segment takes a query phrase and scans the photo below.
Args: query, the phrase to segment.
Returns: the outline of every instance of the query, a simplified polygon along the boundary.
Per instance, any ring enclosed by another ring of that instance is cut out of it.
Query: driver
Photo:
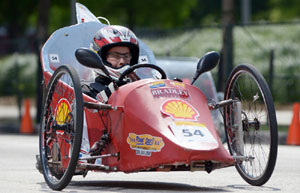
[[[138,40],[134,33],[126,27],[114,25],[104,27],[97,31],[91,43],[90,48],[92,50],[99,54],[111,77],[113,79],[117,81],[122,73],[130,66],[138,63],[139,53],[139,49]],[[114,86],[110,79],[100,70],[95,70],[97,76],[94,83],[88,84],[82,84],[82,92],[102,102],[107,102],[109,97],[114,90]],[[106,144],[108,140],[107,135],[103,135],[105,136],[102,138],[93,145],[90,150],[90,153],[94,155],[99,154],[104,144],[101,142],[105,141]],[[36,166],[38,170],[42,173],[42,168],[39,156],[37,156],[37,162]]]
[[[90,48],[97,53],[98,53],[107,69],[112,79],[117,81],[122,73],[131,66],[138,63],[139,51],[138,41],[136,36],[132,31],[125,27],[116,25],[113,25],[104,27],[97,31],[91,43]],[[99,69],[95,70],[97,76],[94,82],[88,85],[83,85],[82,90],[84,93],[96,99],[101,102],[107,102],[110,95],[115,90],[114,85],[111,80]]]

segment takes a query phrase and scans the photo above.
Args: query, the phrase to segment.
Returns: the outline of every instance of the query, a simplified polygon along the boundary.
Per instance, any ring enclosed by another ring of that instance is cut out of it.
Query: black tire
[[[75,70],[69,65],[60,66],[53,74],[49,82],[42,113],[41,122],[39,146],[40,146],[40,155],[41,163],[45,180],[49,187],[54,190],[61,190],[67,186],[71,180],[76,169],[79,154],[81,146],[83,123],[83,98],[80,85],[79,78]]]
[[[260,186],[266,183],[272,175],[276,162],[277,156],[278,140],[277,121],[272,96],[268,86],[262,75],[251,65],[239,65],[234,68],[229,77],[226,86],[224,97],[225,100],[230,99],[240,101],[241,107],[241,118],[240,124],[243,131],[241,135],[236,134],[234,123],[240,120],[234,120],[233,112],[233,105],[227,105],[224,109],[224,123],[228,147],[232,156],[246,156],[247,160],[236,159],[236,169],[245,181],[254,186]],[[240,142],[242,138],[242,144]],[[241,138],[236,137],[241,136]]]

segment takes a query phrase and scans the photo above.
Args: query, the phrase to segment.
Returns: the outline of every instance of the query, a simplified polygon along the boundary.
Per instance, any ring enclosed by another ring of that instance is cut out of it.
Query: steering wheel
[[[140,68],[146,67],[155,69],[156,70],[161,74],[161,79],[166,79],[167,77],[167,76],[163,69],[153,64],[139,64],[131,66],[122,73],[119,78],[118,82],[123,82],[123,79],[135,70],[135,69]]]

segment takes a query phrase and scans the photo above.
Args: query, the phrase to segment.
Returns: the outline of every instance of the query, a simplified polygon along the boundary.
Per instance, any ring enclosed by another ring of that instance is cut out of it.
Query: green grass
[[[290,126],[284,125],[278,125],[277,127],[278,131],[280,131],[287,132],[289,127]],[[261,129],[264,130],[269,130],[269,128],[265,125],[261,125]]]
[[[285,125],[278,125],[278,131],[283,131],[287,132],[289,128],[289,126]]]

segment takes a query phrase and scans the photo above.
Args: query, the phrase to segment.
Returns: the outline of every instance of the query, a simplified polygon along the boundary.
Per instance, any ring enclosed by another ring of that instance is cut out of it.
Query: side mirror
[[[75,56],[78,61],[78,62],[87,67],[96,68],[100,69],[109,77],[110,77],[109,73],[104,64],[101,58],[98,54],[91,50],[87,48],[80,48],[75,51]]]
[[[212,70],[215,66],[216,67],[219,62],[220,58],[220,56],[217,52],[213,51],[206,53],[199,61],[197,65],[197,70],[193,78],[193,80],[191,84],[193,84],[202,73]]]

